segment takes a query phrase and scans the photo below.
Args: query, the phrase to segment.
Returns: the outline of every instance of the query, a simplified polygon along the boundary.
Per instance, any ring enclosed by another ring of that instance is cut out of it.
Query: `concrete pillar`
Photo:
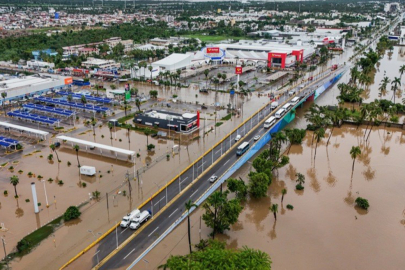
[[[34,211],[36,214],[39,213],[38,204],[37,195],[36,193],[35,182],[32,182],[31,185],[32,194],[33,198],[34,207]]]

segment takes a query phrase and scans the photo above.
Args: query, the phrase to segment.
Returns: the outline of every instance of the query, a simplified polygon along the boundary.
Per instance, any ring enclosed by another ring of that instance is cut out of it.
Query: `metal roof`
[[[36,129],[26,127],[9,123],[5,122],[0,122],[0,126],[6,127],[9,128],[17,129],[17,130],[29,132],[34,134],[43,135],[41,136],[46,136],[50,133],[49,132],[43,131]]]
[[[110,146],[93,142],[83,140],[66,136],[62,135],[55,137],[60,140],[65,140],[70,142],[88,146],[97,148],[123,154],[133,156],[134,158],[135,154],[135,151],[128,150],[120,148]]]

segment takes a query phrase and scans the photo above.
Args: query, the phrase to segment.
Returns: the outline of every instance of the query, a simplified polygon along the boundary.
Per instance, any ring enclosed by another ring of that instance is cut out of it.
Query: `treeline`
[[[60,54],[62,54],[62,47],[80,44],[86,44],[103,41],[105,39],[118,36],[124,39],[132,39],[136,43],[146,43],[149,39],[157,37],[169,37],[177,34],[174,30],[169,28],[165,22],[157,22],[153,24],[147,24],[137,23],[117,25],[104,29],[98,29],[78,31],[69,30],[69,31],[54,34],[49,37],[44,33],[20,37],[9,37],[0,40],[0,60],[16,60],[23,59],[27,60],[32,58],[32,51],[35,50],[46,49],[50,48],[56,50]]]

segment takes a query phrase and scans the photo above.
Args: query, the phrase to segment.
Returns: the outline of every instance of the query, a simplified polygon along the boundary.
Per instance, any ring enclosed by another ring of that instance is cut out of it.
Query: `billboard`
[[[73,81],[72,77],[68,77],[64,79],[64,84],[66,85],[74,83],[73,82]]]
[[[242,74],[242,67],[240,66],[236,66],[235,69],[235,74],[239,75]]]
[[[219,47],[210,47],[206,48],[206,51],[208,54],[213,53],[219,53],[220,51]]]

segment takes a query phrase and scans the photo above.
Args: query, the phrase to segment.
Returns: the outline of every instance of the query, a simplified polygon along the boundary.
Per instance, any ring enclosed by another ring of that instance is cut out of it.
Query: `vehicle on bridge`
[[[276,117],[272,116],[270,117],[265,121],[264,126],[265,129],[270,128],[276,121]]]
[[[149,210],[144,210],[132,219],[131,218],[131,222],[129,226],[132,229],[137,229],[145,222],[151,217],[151,212],[150,214]]]
[[[239,156],[243,155],[249,148],[250,146],[248,142],[243,142],[237,149],[236,155],[237,154]]]
[[[209,179],[210,183],[214,183],[218,178],[218,176],[214,175],[212,175]]]
[[[120,227],[125,228],[127,228],[130,224],[132,219],[133,219],[138,215],[140,214],[140,210],[136,209],[134,210],[130,213],[123,217],[123,218],[120,224]]]
[[[275,114],[275,116],[278,120],[279,119],[286,113],[286,110],[283,108],[279,109]]]

